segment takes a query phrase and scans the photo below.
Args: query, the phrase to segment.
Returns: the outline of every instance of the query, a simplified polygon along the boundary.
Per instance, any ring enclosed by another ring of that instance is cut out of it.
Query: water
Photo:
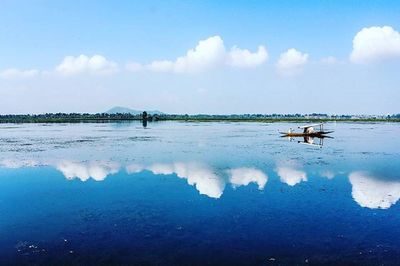
[[[146,129],[139,122],[107,124],[0,124],[0,265],[71,265],[108,265],[112,264],[163,265],[229,264],[242,265],[313,265],[317,264],[398,265],[400,258],[400,207],[397,202],[400,197],[400,125],[388,123],[329,123],[324,127],[334,131],[332,139],[325,139],[321,147],[279,137],[278,132],[299,126],[293,123],[191,123],[169,122],[149,123]]]

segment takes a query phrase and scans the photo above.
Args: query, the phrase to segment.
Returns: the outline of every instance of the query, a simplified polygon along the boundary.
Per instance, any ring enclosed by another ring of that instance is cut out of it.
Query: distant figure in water
[[[142,124],[145,129],[147,126],[147,120],[148,116],[147,118],[147,113],[145,110],[142,115]]]

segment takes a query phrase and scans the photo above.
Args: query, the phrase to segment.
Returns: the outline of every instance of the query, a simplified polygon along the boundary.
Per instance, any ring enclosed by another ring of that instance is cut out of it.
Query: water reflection
[[[208,164],[197,162],[175,162],[173,163],[155,163],[148,165],[133,163],[125,165],[124,169],[127,174],[137,174],[143,171],[148,171],[155,175],[174,175],[181,179],[185,179],[189,185],[195,187],[199,194],[204,195],[211,198],[218,199],[222,196],[227,185],[229,185],[233,188],[250,185],[252,183],[256,184],[259,190],[263,190],[265,188],[269,178],[266,172],[253,167],[241,167],[217,170]],[[359,206],[374,209],[388,209],[400,199],[400,180],[393,179],[389,180],[367,171],[354,171],[347,175],[352,188],[351,195],[353,199]],[[91,179],[95,181],[103,181],[110,175],[120,172],[122,168],[120,163],[106,160],[90,161],[75,161],[66,159],[55,161],[50,160],[42,162],[35,160],[17,160],[7,159],[0,161],[0,167],[5,168],[14,169],[28,167],[50,166],[56,169],[62,173],[66,179],[71,180],[77,179],[83,182],[87,181]],[[273,169],[280,181],[285,184],[292,187],[302,182],[308,181],[308,177],[304,168],[298,161],[292,160],[278,162]],[[321,178],[333,179],[337,173],[329,169],[325,169],[318,172]]]
[[[112,162],[105,161],[85,162],[76,162],[67,160],[63,160],[56,164],[56,169],[62,172],[65,177],[70,180],[77,178],[82,181],[86,181],[91,178],[96,181],[103,181],[108,175],[117,173],[120,168],[119,164]]]
[[[195,186],[199,193],[207,196],[213,198],[220,198],[222,194],[225,187],[225,183],[223,179],[216,174],[209,166],[199,163],[180,163],[164,164],[155,164],[151,165],[148,169],[155,174],[162,174],[167,175],[176,174],[180,178],[186,179],[189,185]]]
[[[352,197],[360,206],[369,208],[374,209],[380,208],[381,209],[388,209],[399,200],[400,196],[400,181],[395,181],[383,180],[369,172],[363,171],[356,171],[349,174],[349,179],[352,186]]]
[[[125,167],[127,173],[129,174],[133,174],[141,172],[144,170],[145,170],[143,166],[138,164],[130,164]]]
[[[253,168],[246,168],[242,167],[244,168],[229,169],[228,172],[230,176],[230,183],[234,186],[232,187],[246,186],[250,184],[251,183],[255,183],[258,185],[258,189],[260,190],[264,189],[265,186],[268,180],[268,176],[261,171],[257,169]]]
[[[1,161],[0,162],[0,166],[4,168],[8,168],[15,169],[25,167],[36,167],[40,165],[40,162],[32,159],[24,160],[20,160],[6,159]]]
[[[302,170],[302,166],[297,162],[293,161],[289,161],[287,162],[282,162],[278,163],[276,168],[275,170],[280,179],[283,183],[285,183],[290,186],[294,186],[299,183],[303,181],[307,181],[307,176],[306,172]]]
[[[326,178],[329,179],[333,179],[335,177],[335,173],[331,170],[324,170],[320,172],[320,174],[321,176]]]
[[[225,170],[228,176],[224,176],[222,172],[218,175],[216,173],[210,166],[203,164],[191,162],[191,163],[181,163],[165,164],[154,164],[147,169],[156,174],[163,174],[167,175],[174,174],[181,178],[187,179],[188,184],[196,187],[199,193],[212,198],[220,198],[222,195],[225,187],[227,183],[230,183],[234,188],[242,186],[246,186],[252,183],[257,183],[259,190],[264,189],[268,179],[267,175],[260,170],[253,168],[248,168],[244,167]]]
[[[300,138],[304,139],[302,140],[304,141],[297,140],[297,143],[313,146],[316,146],[322,148],[324,145],[324,138],[332,138],[334,137],[326,136],[305,136]],[[297,139],[294,137],[281,136],[283,137],[287,137],[290,142],[294,141]],[[317,141],[314,140],[316,139]]]

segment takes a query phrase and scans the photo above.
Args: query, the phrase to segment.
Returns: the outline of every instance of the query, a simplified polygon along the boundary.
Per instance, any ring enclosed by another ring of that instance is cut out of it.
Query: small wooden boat
[[[291,129],[287,132],[280,132],[281,135],[282,133],[282,137],[313,137],[322,138],[327,137],[326,135],[331,133],[334,131],[324,131],[323,128],[323,123],[319,123],[321,124],[315,124],[307,125],[299,127],[297,128],[303,129],[303,132],[292,132]],[[315,132],[314,127],[319,126],[320,128],[320,130]]]

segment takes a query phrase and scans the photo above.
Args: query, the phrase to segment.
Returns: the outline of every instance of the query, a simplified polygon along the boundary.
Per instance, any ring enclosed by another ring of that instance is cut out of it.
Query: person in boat
[[[304,134],[310,134],[315,132],[313,127],[305,127],[303,131]]]

